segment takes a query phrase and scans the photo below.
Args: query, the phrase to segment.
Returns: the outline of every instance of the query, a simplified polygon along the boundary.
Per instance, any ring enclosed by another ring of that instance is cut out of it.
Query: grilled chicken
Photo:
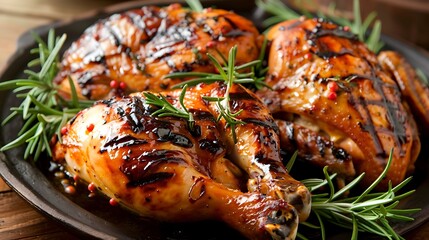
[[[351,180],[355,175],[355,169],[350,155],[343,149],[336,146],[328,137],[320,135],[318,131],[311,130],[312,126],[304,127],[298,123],[282,120],[275,120],[280,130],[280,138],[281,148],[287,152],[291,153],[298,150],[298,155],[300,159],[306,161],[310,164],[320,167],[328,166],[328,169],[332,172],[338,173],[339,175],[337,179],[340,186],[344,186],[345,180]]]
[[[160,108],[147,104],[143,93],[100,101],[92,107],[82,111],[67,124],[67,132],[53,148],[54,158],[58,161],[65,159],[69,171],[89,183],[95,184],[103,193],[142,215],[166,221],[191,221],[207,219],[215,219],[224,221],[250,239],[294,239],[299,219],[303,221],[308,217],[310,209],[310,194],[304,185],[289,176],[280,159],[278,129],[268,111],[260,100],[251,92],[239,85],[234,85],[230,90],[230,107],[232,112],[243,109],[237,118],[245,123],[237,125],[235,130],[237,142],[232,139],[231,129],[224,120],[216,121],[219,115],[219,108],[215,103],[204,100],[202,96],[221,97],[225,95],[226,87],[222,82],[208,85],[201,84],[187,90],[183,103],[193,115],[196,122],[190,125],[186,119],[175,117],[155,117],[150,114]],[[162,93],[174,106],[180,108],[179,98],[181,91],[170,91]],[[243,178],[247,178],[247,186],[241,184]]]
[[[145,6],[140,9],[131,10],[120,14],[116,14],[89,27],[78,40],[74,42],[64,54],[60,71],[55,80],[63,95],[69,97],[71,92],[68,77],[74,81],[80,98],[84,98],[97,100],[106,99],[111,96],[146,90],[158,92],[169,88],[181,80],[163,79],[168,73],[196,71],[201,72],[215,72],[215,67],[210,62],[206,53],[210,53],[222,62],[222,55],[227,56],[231,47],[238,45],[237,64],[242,64],[257,59],[262,38],[252,22],[232,12],[219,9],[206,9],[201,12],[194,12],[177,4],[173,4],[167,7],[161,8],[153,6]]]
[[[419,122],[421,127],[427,134],[429,130],[429,87],[420,81],[414,69],[399,53],[392,51],[383,51],[378,55],[378,59],[385,71],[390,74],[390,77],[396,81],[401,91],[403,97],[406,102],[411,108],[413,114]]]
[[[269,54],[269,68],[266,82],[274,91],[267,90],[259,91],[258,94],[274,114],[282,119],[290,121],[302,126],[311,126],[311,130],[330,140],[335,148],[344,150],[351,156],[356,173],[366,172],[363,185],[369,185],[378,177],[385,167],[390,153],[393,148],[393,160],[389,171],[381,186],[386,187],[389,181],[394,185],[398,184],[412,168],[420,148],[420,143],[413,118],[401,101],[401,93],[396,83],[380,65],[375,55],[350,32],[332,23],[319,19],[300,19],[280,23],[272,28],[267,36],[271,43]],[[344,170],[349,163],[344,161]]]

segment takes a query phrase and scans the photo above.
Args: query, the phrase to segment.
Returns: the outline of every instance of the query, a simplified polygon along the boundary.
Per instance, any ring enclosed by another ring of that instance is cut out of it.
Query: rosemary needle
[[[171,104],[164,95],[160,94],[156,95],[150,92],[143,92],[147,102],[145,103],[160,107],[162,107],[151,114],[154,116],[165,117],[170,116],[187,119],[188,125],[191,130],[193,129],[195,121],[194,122],[193,114],[189,112],[184,103],[184,99],[187,88],[186,84],[182,89],[179,99],[179,101],[181,108],[178,108]]]
[[[223,97],[204,97],[205,100],[214,102],[219,114],[217,120],[218,121],[224,119],[226,123],[226,127],[231,129],[231,134],[234,142],[237,142],[235,130],[237,125],[245,123],[236,117],[241,114],[242,110],[233,113],[230,107],[230,100],[229,93],[230,89],[234,83],[255,83],[261,80],[256,76],[254,70],[247,74],[240,73],[239,70],[256,68],[259,63],[259,60],[250,62],[236,67],[235,63],[237,52],[237,46],[233,46],[230,50],[224,66],[212,55],[208,53],[207,56],[219,73],[219,74],[192,72],[194,73],[175,73],[167,75],[166,78],[193,78],[193,79],[185,81],[177,85],[173,86],[173,88],[185,87],[190,86],[194,86],[200,83],[211,83],[219,81],[224,82],[227,88]],[[173,112],[177,110],[171,109],[170,112]]]
[[[384,170],[376,180],[364,191],[360,195],[352,197],[344,197],[345,193],[350,191],[354,187],[361,181],[365,174],[363,173],[344,187],[336,191],[332,180],[337,176],[327,174],[327,166],[323,170],[326,179],[310,179],[302,180],[302,183],[306,185],[312,193],[312,212],[316,217],[318,225],[307,223],[302,223],[303,226],[321,230],[322,239],[326,238],[326,233],[325,222],[347,229],[352,230],[352,240],[358,239],[358,232],[367,232],[381,236],[390,239],[402,239],[392,228],[389,223],[390,220],[396,221],[411,221],[414,219],[407,216],[421,210],[419,209],[396,209],[400,200],[412,194],[414,190],[399,194],[398,193],[403,187],[411,181],[411,177],[406,179],[395,187],[389,186],[388,190],[384,192],[376,192],[370,193],[381,181],[386,175],[390,167],[392,160],[392,151],[391,153],[388,162]],[[328,193],[315,194],[322,187],[328,187]],[[298,234],[302,239],[306,239],[303,234]]]

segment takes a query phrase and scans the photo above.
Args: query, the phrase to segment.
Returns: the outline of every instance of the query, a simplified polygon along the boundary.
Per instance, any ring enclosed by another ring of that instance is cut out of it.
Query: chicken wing
[[[160,108],[147,104],[143,92],[126,97],[118,97],[98,102],[92,107],[81,112],[67,124],[67,132],[53,148],[54,158],[59,161],[66,160],[68,170],[82,179],[97,186],[103,193],[142,215],[166,221],[191,221],[207,219],[215,219],[224,221],[250,239],[293,239],[296,234],[298,221],[307,219],[310,209],[310,193],[302,184],[289,176],[281,163],[279,152],[279,139],[274,121],[260,100],[253,94],[239,85],[234,85],[230,90],[232,110],[243,109],[238,118],[245,123],[235,129],[238,141],[234,143],[230,133],[231,129],[223,120],[216,122],[220,110],[215,103],[204,100],[204,96],[218,97],[225,95],[226,87],[223,83],[201,84],[187,90],[183,101],[188,111],[193,114],[195,122],[191,126],[186,119],[175,117],[153,117],[151,114]],[[180,108],[179,100],[180,90],[161,93],[175,106]],[[243,169],[249,177],[247,189],[240,184],[240,179],[246,176],[235,165]]]
[[[393,148],[393,160],[390,170],[380,186],[386,187],[390,180],[394,186],[403,180],[409,168],[413,166],[416,156],[412,150],[419,149],[420,142],[414,128],[414,119],[401,102],[401,94],[395,82],[388,74],[384,72],[373,53],[350,32],[339,26],[321,19],[300,19],[280,23],[272,28],[267,36],[271,43],[269,54],[269,69],[266,83],[275,90],[263,90],[258,93],[273,113],[294,114],[293,120],[310,126],[321,135],[328,136],[335,146],[344,149],[351,157],[357,173],[366,172],[363,185],[369,185],[376,179],[383,170],[388,160],[390,152]]]
[[[166,7],[145,6],[141,8],[114,15],[95,24],[87,29],[84,33],[64,54],[60,71],[55,80],[63,95],[67,96],[71,93],[68,76],[74,81],[79,97],[96,100],[109,98],[110,96],[146,90],[158,92],[169,88],[181,80],[164,79],[165,75],[175,72],[197,71],[202,72],[215,72],[215,68],[208,59],[206,53],[210,53],[222,62],[221,55],[227,56],[231,47],[238,45],[237,63],[242,64],[257,59],[262,38],[252,22],[230,11],[209,8],[201,12],[194,12],[177,4]]]

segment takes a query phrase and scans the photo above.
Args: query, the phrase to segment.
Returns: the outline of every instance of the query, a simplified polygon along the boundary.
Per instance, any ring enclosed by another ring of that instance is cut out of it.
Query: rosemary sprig
[[[231,50],[234,48],[233,55],[234,65],[235,61],[237,52],[236,46],[232,47],[229,53],[228,60],[221,52],[217,52],[224,64],[223,66],[211,53],[206,53],[209,59],[219,72],[218,74],[214,73],[196,72],[180,72],[168,74],[163,78],[183,79],[188,78],[191,80],[187,80],[173,86],[171,87],[174,89],[181,88],[186,85],[189,86],[194,86],[200,83],[205,83],[210,84],[219,81],[227,81],[227,73],[233,75],[232,79],[233,83],[245,84],[249,88],[261,89],[265,87],[270,88],[265,82],[266,75],[268,68],[264,65],[264,61],[267,44],[267,40],[264,39],[258,59],[238,66],[232,65],[230,67],[229,61],[231,54]]]
[[[226,128],[230,127],[232,136],[234,143],[238,142],[237,141],[235,129],[237,125],[245,123],[236,117],[243,111],[242,109],[234,113],[230,110],[230,97],[229,93],[232,86],[237,79],[236,71],[235,62],[237,51],[237,46],[233,46],[230,50],[228,57],[228,60],[226,64],[226,71],[213,55],[208,54],[209,58],[217,69],[225,82],[227,88],[223,97],[224,98],[205,98],[206,100],[211,101],[216,101],[216,105],[219,112],[219,115],[217,121],[219,121],[223,118],[226,122]]]
[[[299,9],[300,13],[296,12],[285,4],[280,0],[256,0],[256,4],[265,11],[274,15],[264,21],[264,25],[270,26],[279,22],[298,18],[302,15],[306,15],[308,17],[323,17],[343,26],[349,26],[351,31],[357,35],[359,39],[366,44],[369,49],[376,53],[380,51],[384,44],[380,39],[382,26],[380,20],[375,20],[376,16],[375,12],[370,13],[362,23],[359,0],[354,0],[353,5],[353,13],[354,17],[353,21],[345,18],[336,16],[335,11],[335,6],[330,7],[327,13],[318,12],[317,14],[312,14],[303,8]],[[373,27],[370,33],[367,35],[369,28],[373,22]]]
[[[185,86],[194,86],[200,83],[211,83],[219,81],[226,83],[227,88],[223,97],[204,97],[205,100],[215,102],[219,114],[217,120],[225,119],[226,127],[231,129],[232,138],[234,142],[237,142],[235,130],[236,126],[240,124],[244,124],[245,123],[237,118],[242,111],[232,112],[230,105],[230,100],[229,93],[230,89],[234,83],[238,83],[242,84],[249,83],[253,83],[255,87],[265,86],[265,84],[262,77],[256,75],[255,71],[263,72],[261,60],[257,60],[238,66],[235,65],[237,52],[237,46],[235,46],[230,49],[227,60],[223,55],[224,67],[211,53],[206,53],[209,59],[220,74],[195,72],[185,73],[173,73],[166,76],[166,78],[193,78],[173,86],[173,88],[179,88]],[[239,72],[247,69],[252,69],[248,74]]]
[[[234,142],[237,142],[235,129],[237,125],[245,123],[237,118],[242,111],[232,112],[229,105],[230,100],[229,95],[229,91],[233,84],[247,84],[247,87],[252,88],[260,89],[264,87],[271,88],[264,82],[266,73],[268,69],[263,63],[267,44],[267,40],[264,39],[260,54],[257,60],[252,61],[238,66],[235,64],[237,52],[237,45],[231,48],[228,55],[228,59],[221,53],[218,50],[218,54],[224,63],[224,66],[211,54],[207,52],[207,56],[219,73],[217,74],[213,73],[189,72],[173,73],[165,76],[165,78],[178,78],[182,79],[187,78],[191,78],[191,79],[178,84],[171,88],[179,88],[185,86],[194,86],[200,83],[208,83],[208,84],[219,81],[224,81],[227,87],[224,97],[204,97],[204,99],[215,103],[219,112],[219,115],[217,121],[219,121],[223,118],[226,122],[226,128],[230,127],[232,136]]]
[[[415,190],[408,191],[399,195],[398,193],[403,187],[411,181],[411,177],[406,179],[397,186],[392,187],[390,183],[387,191],[370,193],[381,181],[386,175],[392,161],[392,151],[391,153],[388,162],[384,170],[376,180],[363,193],[358,196],[348,197],[344,197],[345,193],[349,191],[354,187],[362,180],[365,174],[363,173],[356,178],[344,187],[336,191],[333,182],[336,174],[329,175],[326,167],[322,170],[326,179],[308,179],[300,181],[305,184],[313,194],[312,199],[312,212],[318,221],[318,225],[313,224],[306,222],[301,225],[314,229],[319,229],[321,233],[322,239],[326,239],[325,221],[343,228],[352,230],[352,239],[358,239],[358,232],[366,232],[385,237],[389,239],[403,239],[392,228],[389,223],[389,220],[398,221],[411,221],[414,219],[408,216],[420,210],[421,209],[396,209],[400,200],[412,194]],[[317,191],[323,187],[328,187],[327,193],[316,194]],[[306,239],[303,234],[298,234],[302,239]]]
[[[192,11],[197,12],[202,12],[204,8],[203,7],[200,1],[198,0],[186,0],[186,2]]]
[[[30,53],[38,54],[38,58],[31,61],[27,67],[40,67],[40,72],[35,72],[30,69],[23,71],[29,78],[5,81],[0,83],[0,90],[13,90],[16,96],[23,99],[19,106],[10,108],[11,113],[2,123],[3,126],[15,118],[19,116],[25,121],[16,139],[2,147],[0,150],[5,151],[22,145],[27,144],[24,154],[25,160],[31,156],[36,161],[42,152],[47,152],[51,157],[50,140],[55,134],[61,136],[61,127],[80,110],[92,104],[92,101],[79,101],[73,81],[69,78],[69,82],[72,92],[72,99],[68,101],[62,98],[58,93],[57,88],[54,84],[53,81],[59,69],[59,53],[66,39],[65,35],[59,37],[55,37],[55,33],[52,29],[48,34],[48,39],[46,43],[38,36],[34,35],[35,39],[38,44],[38,48],[32,49]]]
[[[195,121],[194,122],[193,114],[189,112],[189,111],[184,104],[184,99],[187,89],[186,84],[182,89],[179,99],[179,101],[181,108],[178,108],[171,104],[165,96],[161,94],[157,96],[150,92],[143,92],[146,99],[146,103],[156,106],[161,107],[161,108],[150,114],[154,116],[165,117],[170,116],[182,118],[187,119],[188,123],[190,129],[193,129]]]

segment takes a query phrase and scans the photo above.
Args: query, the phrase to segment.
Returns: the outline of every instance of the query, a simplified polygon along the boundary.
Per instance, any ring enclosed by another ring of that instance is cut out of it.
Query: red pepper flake
[[[331,92],[333,91],[329,92],[327,96],[329,100],[336,100],[337,96],[336,92]]]
[[[90,183],[88,186],[88,190],[91,192],[95,192],[96,188],[95,184],[94,183]]]
[[[223,26],[222,28],[221,26],[221,33],[224,35],[228,33],[230,31],[227,27]]]
[[[338,90],[338,85],[335,81],[332,81],[328,82],[327,86],[330,91],[335,92]]]
[[[119,84],[116,80],[112,80],[111,82],[110,80],[110,87],[113,88],[118,88]]]
[[[79,176],[78,175],[75,175],[74,174],[73,179],[76,183],[79,179]]]
[[[87,126],[87,131],[90,132],[94,129],[94,123],[93,125],[92,123]]]
[[[112,197],[109,201],[109,204],[112,206],[117,206],[118,204],[117,200],[116,200],[113,198]]]
[[[214,41],[209,41],[208,43],[207,41],[206,47],[209,48],[216,46],[217,43]]]
[[[312,54],[310,53],[306,53],[304,56],[305,59],[311,59],[312,58]]]
[[[344,26],[343,29],[345,31],[350,31],[350,27],[348,26]]]
[[[62,127],[60,132],[62,136],[63,135],[64,135],[68,133],[68,129],[65,125],[64,127]]]
[[[66,187],[65,188],[65,192],[69,194],[71,194],[71,195],[76,193],[76,188],[74,186],[70,185]]]
[[[127,86],[125,82],[120,82],[119,85],[120,88],[124,90],[125,90]]]

